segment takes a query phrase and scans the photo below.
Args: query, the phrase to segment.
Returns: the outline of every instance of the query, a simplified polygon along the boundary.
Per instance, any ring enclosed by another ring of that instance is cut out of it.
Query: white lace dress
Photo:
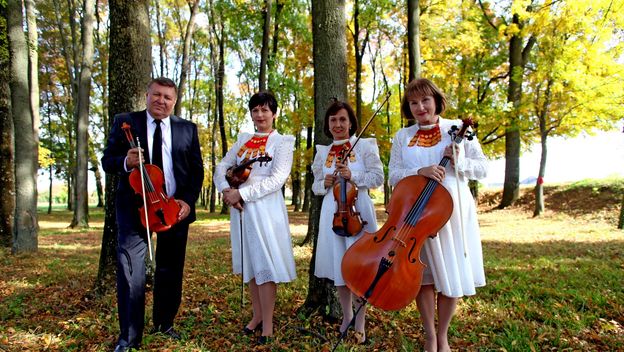
[[[476,294],[476,287],[485,286],[482,250],[475,203],[468,186],[468,179],[479,180],[487,176],[487,162],[477,138],[471,141],[465,140],[459,146],[460,153],[457,160],[459,183],[458,187],[454,171],[450,163],[446,166],[446,175],[442,184],[449,192],[453,200],[454,207],[450,220],[446,223],[435,237],[427,240],[421,252],[421,259],[427,266],[423,274],[423,284],[434,284],[437,291],[449,297],[458,297]],[[402,179],[411,175],[416,175],[420,168],[439,164],[443,156],[444,148],[452,143],[448,132],[454,124],[459,128],[463,125],[460,120],[449,120],[440,118],[441,141],[432,147],[407,146],[420,127],[415,125],[399,130],[395,136],[393,142],[389,167],[389,182],[394,186]],[[461,227],[458,194],[461,194],[461,200],[467,251],[465,257]]]
[[[268,282],[290,282],[296,278],[296,273],[286,206],[281,189],[291,172],[295,137],[288,135],[282,135],[274,131],[269,136],[266,146],[266,152],[274,159],[266,164],[254,163],[248,180],[238,188],[244,202],[243,219],[243,270],[241,268],[241,253],[240,212],[232,207],[230,217],[233,271],[236,275],[243,271],[243,279],[245,283],[254,278],[258,285]],[[244,159],[247,152],[241,156],[237,156],[239,149],[254,135],[247,133],[240,133],[236,142],[215,169],[214,182],[219,192],[229,187],[225,175],[228,168],[239,163]]]
[[[333,216],[337,209],[337,205],[331,188],[324,188],[324,175],[333,173],[335,168],[335,159],[329,168],[325,164],[332,145],[327,146],[317,145],[317,150],[312,167],[314,178],[312,190],[316,195],[324,195],[320,217],[318,238],[315,261],[315,277],[332,279],[337,287],[345,285],[341,270],[341,264],[344,253],[362,235],[363,231],[370,232],[375,232],[378,227],[373,203],[368,193],[369,189],[378,187],[384,183],[383,167],[380,160],[378,148],[375,139],[362,139],[356,144],[354,149],[355,161],[348,164],[352,174],[351,180],[358,186],[358,197],[355,204],[356,208],[361,214],[362,220],[368,222],[357,236],[343,237],[336,235],[332,229]],[[353,146],[356,137],[351,137],[350,142]]]

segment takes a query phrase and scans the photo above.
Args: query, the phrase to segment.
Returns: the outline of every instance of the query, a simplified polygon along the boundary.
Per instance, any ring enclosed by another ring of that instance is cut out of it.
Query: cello
[[[384,310],[399,310],[414,301],[420,289],[424,265],[420,260],[420,251],[428,237],[434,237],[450,218],[453,210],[453,201],[448,191],[435,180],[418,175],[406,177],[397,184],[387,207],[388,219],[381,229],[374,233],[366,233],[349,248],[343,258],[341,266],[343,277],[348,288],[363,300],[361,307],[368,302],[375,306]],[[460,144],[464,137],[472,139],[473,134],[467,130],[473,123],[471,119],[464,119],[461,129],[454,128],[450,131],[454,143]],[[445,167],[451,159],[445,155],[438,165]]]

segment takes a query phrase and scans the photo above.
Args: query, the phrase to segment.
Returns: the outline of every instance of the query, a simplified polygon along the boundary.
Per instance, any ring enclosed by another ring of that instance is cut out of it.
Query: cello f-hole
[[[396,227],[394,226],[390,226],[387,230],[380,239],[376,235],[374,238],[374,242],[379,243],[383,241],[387,236],[390,231],[392,231],[396,230]]]
[[[408,254],[407,258],[409,262],[413,264],[418,262],[418,258],[414,258],[412,255],[417,245],[417,241],[416,237],[410,237],[410,239],[413,243],[412,246],[409,251]]]

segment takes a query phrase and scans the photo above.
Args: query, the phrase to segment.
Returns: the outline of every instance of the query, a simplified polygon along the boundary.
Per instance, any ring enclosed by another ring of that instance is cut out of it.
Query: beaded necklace
[[[337,162],[341,162],[342,154],[347,152],[351,148],[351,144],[347,138],[346,140],[334,141],[325,161],[325,166],[330,168],[335,158]],[[349,162],[356,162],[355,154],[352,152],[349,157]]]
[[[244,144],[241,147],[237,153],[238,157],[242,157],[247,151],[246,159],[250,159],[254,158],[259,155],[266,155],[266,146],[269,136],[273,131],[273,130],[267,133],[255,133],[253,137],[248,141]]]
[[[414,136],[409,142],[408,147],[412,147],[415,145],[422,147],[431,147],[437,145],[441,140],[441,135],[440,128],[438,123],[432,125],[420,126],[418,130]]]

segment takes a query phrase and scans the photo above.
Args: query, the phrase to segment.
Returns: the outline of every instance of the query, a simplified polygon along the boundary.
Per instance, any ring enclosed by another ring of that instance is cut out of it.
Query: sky
[[[606,132],[597,132],[594,136],[582,135],[575,138],[567,139],[556,137],[547,139],[548,151],[544,183],[552,183],[571,182],[589,178],[600,179],[615,175],[624,176],[624,134],[619,125],[620,130],[616,129]],[[540,145],[535,145],[531,151],[524,152],[521,156],[520,181],[533,179],[530,184],[534,186],[534,178],[538,176],[541,149]],[[505,159],[490,160],[488,177],[482,181],[486,186],[493,186],[502,185],[504,178]]]

